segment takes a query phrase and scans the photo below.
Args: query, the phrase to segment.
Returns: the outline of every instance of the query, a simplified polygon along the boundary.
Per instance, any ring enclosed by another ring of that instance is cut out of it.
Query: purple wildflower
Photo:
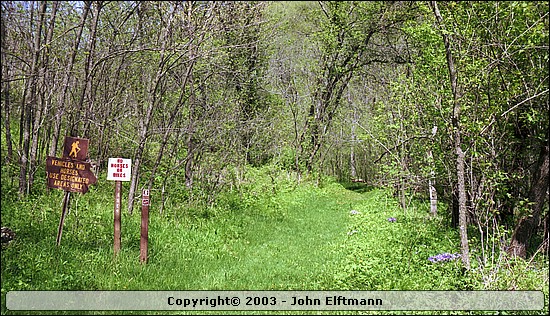
[[[389,222],[396,222],[396,218],[392,217],[391,217],[387,219]]]
[[[454,259],[460,258],[460,254],[457,254],[443,253],[441,254],[437,254],[439,255],[429,257],[428,260],[434,263],[438,262],[442,262],[456,260]]]
[[[355,210],[351,210],[350,213],[352,215],[356,215],[361,213]]]

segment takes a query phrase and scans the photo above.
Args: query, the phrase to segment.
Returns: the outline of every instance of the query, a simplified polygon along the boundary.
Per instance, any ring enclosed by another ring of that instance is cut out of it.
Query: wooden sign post
[[[149,199],[149,189],[142,189],[142,202],[141,223],[141,227],[140,250],[140,263],[146,263],[147,259],[148,243],[148,226],[149,204],[150,204]]]
[[[57,236],[56,241],[57,246],[59,246],[61,241],[63,227],[66,214],[70,198],[70,191],[65,191],[64,200],[63,198],[62,214],[60,219],[60,223],[59,223]]]
[[[114,253],[115,255],[119,253],[121,246],[121,191],[122,181],[115,181],[115,190],[114,213]]]
[[[107,180],[115,180],[114,214],[114,253],[116,256],[119,252],[121,247],[121,195],[122,181],[130,181],[131,175],[131,159],[115,158],[109,158],[108,163],[108,169]]]
[[[61,189],[65,191],[63,202],[62,212],[58,229],[56,242],[58,246],[60,245],[63,226],[70,199],[70,192],[78,192],[84,194],[88,191],[88,186],[97,183],[97,179],[91,169],[91,164],[84,161],[88,153],[88,139],[69,137],[65,137],[65,145],[62,158],[48,156],[46,160],[46,174],[47,186],[50,188]]]

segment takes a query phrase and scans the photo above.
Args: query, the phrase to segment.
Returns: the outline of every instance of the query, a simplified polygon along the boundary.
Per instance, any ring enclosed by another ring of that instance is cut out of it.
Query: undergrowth
[[[44,189],[22,199],[17,198],[15,185],[2,170],[2,226],[10,227],[16,234],[15,240],[2,249],[2,314],[28,314],[29,311],[7,311],[4,297],[8,291],[21,290],[369,290],[542,290],[545,295],[545,309],[541,311],[521,311],[522,315],[548,312],[548,258],[540,254],[530,260],[511,259],[496,251],[490,265],[478,263],[481,246],[473,235],[471,242],[473,269],[465,272],[459,257],[452,256],[460,253],[458,232],[446,225],[445,207],[441,204],[440,215],[430,217],[428,201],[415,200],[406,210],[401,209],[389,190],[367,187],[348,189],[329,178],[297,181],[295,176],[272,166],[248,169],[238,186],[219,194],[214,203],[177,204],[178,196],[173,196],[161,215],[155,191],[151,194],[148,264],[139,264],[140,212],[122,212],[122,250],[116,257],[113,253],[113,182],[101,181],[86,194],[71,194],[70,212],[66,218],[60,247],[55,243],[64,191]],[[364,311],[353,314],[505,314],[505,311]],[[123,206],[126,202],[127,185],[123,185]],[[147,314],[177,313],[167,310]],[[255,311],[246,314],[262,314],[267,312]],[[270,312],[270,314],[288,314],[288,312]],[[302,310],[301,314],[318,313]],[[323,311],[327,314],[348,313]],[[73,314],[68,310],[57,314]],[[99,310],[90,314],[106,314]],[[133,314],[119,310],[119,314]]]

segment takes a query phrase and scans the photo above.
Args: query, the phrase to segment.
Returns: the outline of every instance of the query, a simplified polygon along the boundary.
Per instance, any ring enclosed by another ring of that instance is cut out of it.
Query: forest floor
[[[459,253],[457,231],[448,227],[445,216],[430,217],[428,201],[412,199],[407,210],[401,209],[389,190],[369,188],[365,186],[345,187],[333,181],[320,186],[304,183],[296,186],[284,185],[270,187],[252,184],[246,191],[234,192],[221,197],[217,204],[207,209],[193,209],[168,205],[162,215],[156,210],[154,194],[151,199],[148,264],[139,264],[141,222],[138,209],[132,216],[123,211],[121,252],[113,256],[113,204],[112,185],[105,184],[84,195],[74,195],[70,212],[65,222],[61,245],[56,247],[55,241],[61,208],[62,191],[54,190],[22,200],[2,194],[2,225],[15,229],[16,239],[2,249],[2,314],[28,314],[28,311],[6,311],[5,295],[8,291],[19,290],[509,290],[540,290],[545,292],[545,311],[548,311],[548,258],[539,256],[530,262],[498,258],[492,267],[480,266],[486,253],[474,246],[471,250],[473,268],[471,272],[463,272],[459,259],[433,262],[436,255]],[[399,311],[371,311],[358,314],[412,314]],[[301,314],[347,314],[351,312],[302,311]],[[492,314],[496,312],[466,312],[456,311],[451,314]],[[449,314],[444,311],[415,312],[415,314]],[[239,314],[267,314],[261,311],[243,312]],[[294,314],[298,312],[278,311],[270,314]],[[523,314],[538,315],[541,311],[527,311]],[[153,312],[147,314],[175,313],[171,311]],[[102,314],[107,312],[98,311],[87,313]],[[58,314],[73,314],[69,310]],[[117,312],[127,314],[141,312]]]

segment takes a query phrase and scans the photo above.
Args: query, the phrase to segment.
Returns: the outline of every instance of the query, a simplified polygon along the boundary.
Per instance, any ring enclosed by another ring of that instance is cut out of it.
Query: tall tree
[[[355,72],[359,69],[374,63],[404,63],[408,61],[406,53],[393,36],[400,32],[399,27],[412,16],[415,7],[415,3],[397,2],[319,2],[322,13],[320,20],[320,31],[318,35],[320,46],[320,68],[315,82],[316,86],[309,108],[302,140],[309,137],[310,143],[306,145],[305,159],[308,172],[312,171],[315,159],[333,122],[333,118],[339,110],[343,94]]]
[[[25,92],[22,101],[21,122],[21,132],[23,133],[22,142],[22,147],[20,157],[19,196],[29,193],[31,184],[29,181],[29,154],[31,138],[31,124],[34,112],[38,107],[38,98],[37,87],[40,64],[40,60],[42,37],[42,30],[45,24],[45,15],[47,6],[46,1],[41,1],[38,13],[38,24],[36,30],[33,34],[34,38],[32,49],[32,56],[29,77],[26,81]],[[31,24],[30,31],[35,29],[32,17],[32,13],[34,9],[34,4],[31,4]]]
[[[156,12],[159,16],[161,20],[161,28],[156,38],[156,43],[159,47],[158,51],[157,64],[153,77],[145,81],[150,82],[145,85],[145,108],[139,107],[140,113],[139,117],[138,140],[138,145],[134,154],[131,180],[128,198],[128,212],[131,214],[133,210],[135,195],[138,186],[140,171],[144,150],[150,134],[150,124],[152,120],[154,111],[159,105],[165,92],[163,88],[163,84],[171,64],[169,62],[172,56],[173,43],[172,24],[174,21],[177,5],[161,3],[157,3]],[[142,2],[140,5],[144,10],[152,10],[148,7],[152,4]],[[145,73],[144,76],[150,75]]]
[[[63,117],[66,111],[69,107],[66,105],[70,84],[74,76],[73,70],[78,53],[86,22],[91,6],[91,1],[85,1],[80,18],[80,20],[72,49],[68,52],[69,56],[63,76],[61,87],[61,92],[57,94],[56,107],[54,107],[55,112],[53,132],[51,136],[52,138],[50,145],[49,156],[56,156],[57,148],[62,128]]]
[[[2,2],[1,7],[1,30],[0,28],[1,58],[2,75],[1,90],[2,106],[1,108],[3,113],[7,152],[5,159],[5,163],[11,162],[13,158],[13,151],[11,131],[11,116],[10,112],[11,102],[11,91],[10,83],[12,79],[11,66],[9,62],[7,53],[8,49],[7,36],[7,21],[9,13],[12,9],[10,4]]]
[[[51,46],[58,4],[58,1],[54,2],[51,10],[49,19],[50,21],[44,42],[44,48],[39,48],[43,51],[41,64],[36,85],[37,85],[39,102],[37,102],[35,110],[32,132],[32,140],[29,157],[30,162],[29,167],[29,187],[33,187],[34,178],[37,166],[38,147],[39,143],[40,133],[44,124],[44,117],[48,114],[49,102],[50,97],[46,95],[48,73],[52,71],[49,68],[50,53],[52,55]]]
[[[96,45],[98,34],[98,28],[102,9],[105,3],[101,1],[94,1],[93,4],[93,13],[92,11],[93,18],[88,41],[85,65],[84,66],[84,77],[82,89],[77,106],[79,111],[75,114],[83,116],[82,129],[81,136],[88,138],[90,137],[90,126],[94,116],[95,90],[92,86],[93,84],[93,68],[96,51]],[[86,105],[83,103],[89,103]],[[77,126],[80,124],[74,124]]]
[[[452,117],[451,119],[454,132],[454,143],[456,154],[456,168],[459,206],[459,226],[461,243],[462,261],[466,269],[470,270],[470,261],[468,240],[467,227],[466,191],[465,182],[465,160],[464,152],[462,148],[462,133],[460,124],[461,114],[461,107],[460,103],[461,93],[457,81],[457,73],[451,45],[453,39],[451,38],[447,29],[444,23],[436,1],[431,1],[430,3],[437,21],[444,42],[448,68],[449,72],[449,78],[452,92],[453,104]]]
[[[549,146],[547,142],[542,148],[539,155],[531,185],[528,198],[531,203],[531,213],[522,217],[519,221],[515,228],[512,236],[510,245],[507,250],[509,254],[525,258],[527,254],[527,248],[531,239],[535,232],[539,223],[545,202],[548,198],[549,172]],[[547,134],[548,139],[550,139]]]

